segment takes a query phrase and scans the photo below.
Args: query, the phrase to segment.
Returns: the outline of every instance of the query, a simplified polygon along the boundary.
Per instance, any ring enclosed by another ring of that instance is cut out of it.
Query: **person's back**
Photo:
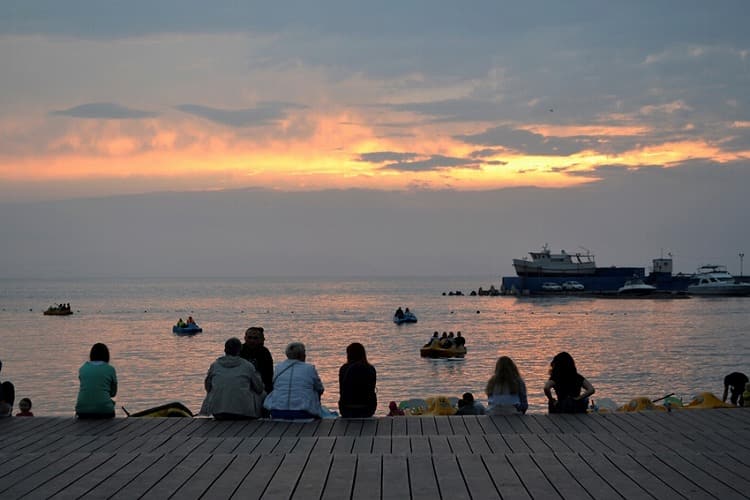
[[[743,397],[742,397],[745,386],[750,380],[744,373],[738,372],[733,372],[724,377],[724,388],[722,401],[726,402],[728,392],[731,388],[731,393],[730,400],[733,405],[743,405]]]
[[[573,358],[566,352],[560,352],[552,360],[549,380],[545,383],[544,391],[549,403],[548,409],[550,413],[586,413],[588,406],[588,399],[595,391],[594,387],[581,375],[577,371]],[[557,398],[551,397],[553,388]]]
[[[91,348],[90,360],[84,363],[79,369],[79,379],[80,385],[75,410],[78,418],[113,418],[115,414],[115,403],[111,398],[116,396],[117,390],[117,379],[115,369],[109,363],[109,352],[105,344],[97,343]]]
[[[484,407],[479,403],[475,401],[472,393],[465,393],[462,398],[462,399],[458,401],[458,409],[455,415],[483,415],[486,413]]]
[[[494,373],[487,382],[486,391],[489,407],[487,412],[492,415],[504,415],[522,413],[524,415],[528,407],[527,395],[525,383],[519,372],[517,367],[511,358],[506,356],[500,356],[496,362]]]
[[[217,418],[258,418],[262,416],[263,391],[264,387],[260,376],[253,364],[239,356],[241,342],[236,338],[230,338],[225,344],[225,355],[220,357],[210,366],[205,381],[205,386],[207,393],[202,411],[213,415]]]
[[[265,339],[263,327],[249,327],[245,333],[245,342],[242,346],[239,356],[251,362],[259,373],[263,381],[265,390],[269,394],[273,389],[273,376],[274,368],[272,355],[268,349],[263,345]]]
[[[339,409],[343,417],[369,417],[373,415],[377,406],[377,399],[375,391],[376,385],[376,370],[367,360],[364,347],[359,343],[352,343],[347,348],[347,363],[341,366],[339,372],[339,382],[340,390]]]
[[[270,411],[272,418],[295,419],[320,418],[321,410],[320,397],[324,391],[324,387],[314,366],[304,362],[306,357],[304,343],[294,342],[287,345],[286,354],[288,359],[277,365],[274,374],[274,390],[265,398],[264,407]]]

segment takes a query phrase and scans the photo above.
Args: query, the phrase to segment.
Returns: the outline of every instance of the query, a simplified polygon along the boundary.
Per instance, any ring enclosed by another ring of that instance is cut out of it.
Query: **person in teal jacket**
[[[102,343],[97,343],[92,346],[90,353],[90,360],[82,365],[79,370],[79,377],[80,385],[76,405],[76,414],[80,419],[115,418],[115,403],[111,398],[117,394],[117,381],[115,369],[109,363],[110,355],[107,346]]]

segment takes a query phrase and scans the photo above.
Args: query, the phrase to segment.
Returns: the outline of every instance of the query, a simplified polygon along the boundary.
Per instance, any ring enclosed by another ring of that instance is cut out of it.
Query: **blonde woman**
[[[488,399],[489,406],[487,414],[494,415],[525,414],[528,408],[527,394],[525,383],[512,359],[506,356],[502,356],[497,360],[494,373],[487,383],[486,392]]]

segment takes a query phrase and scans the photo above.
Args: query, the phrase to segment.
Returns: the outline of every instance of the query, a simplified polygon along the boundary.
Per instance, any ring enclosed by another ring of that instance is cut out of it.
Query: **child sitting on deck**
[[[32,417],[35,415],[31,411],[32,403],[29,398],[22,398],[19,402],[19,407],[20,411],[15,415],[18,417]]]

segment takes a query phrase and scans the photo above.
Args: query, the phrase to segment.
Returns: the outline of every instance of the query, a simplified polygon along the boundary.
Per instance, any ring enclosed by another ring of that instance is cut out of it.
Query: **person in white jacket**
[[[264,402],[264,407],[270,411],[271,418],[291,420],[321,418],[321,406],[320,399],[324,389],[323,385],[316,369],[313,365],[305,363],[306,356],[305,345],[299,342],[291,342],[284,351],[288,359],[278,364],[275,368],[272,392],[267,396]]]
[[[200,413],[212,415],[217,419],[245,419],[258,418],[262,416],[262,406],[265,395],[262,379],[252,363],[239,356],[242,345],[240,339],[232,337],[225,342],[225,354],[212,363],[205,379],[205,387],[207,394]]]

